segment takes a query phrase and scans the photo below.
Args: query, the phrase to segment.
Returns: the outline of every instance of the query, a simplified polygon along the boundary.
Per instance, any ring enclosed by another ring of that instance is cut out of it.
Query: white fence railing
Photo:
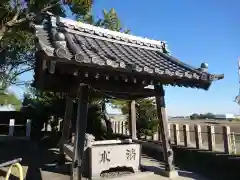
[[[236,135],[230,131],[230,126],[221,126],[193,124],[185,124],[169,123],[168,130],[169,130],[169,134],[172,144],[179,145],[187,147],[191,147],[199,149],[203,149],[211,151],[215,151],[224,152],[228,154],[236,154],[237,150],[238,144],[236,144]],[[114,133],[116,134],[129,135],[129,131],[126,122],[120,121],[112,121],[112,128]],[[151,136],[145,136],[141,139],[146,140],[161,141],[161,138],[159,136],[160,132],[156,132]]]
[[[22,137],[25,138],[30,138],[31,130],[31,120],[29,119],[27,119],[26,124],[16,125],[15,123],[15,119],[10,119],[9,122],[9,124],[0,124],[0,126],[6,126],[10,127],[8,129],[8,136],[12,137],[13,135],[14,137],[14,133],[15,127],[26,127],[25,136]]]

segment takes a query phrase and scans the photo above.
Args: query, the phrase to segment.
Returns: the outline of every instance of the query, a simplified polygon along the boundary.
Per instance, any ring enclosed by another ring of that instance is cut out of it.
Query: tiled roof
[[[217,80],[223,78],[223,75],[214,75],[206,72],[206,68],[202,68],[197,69],[180,61],[173,57],[164,53],[164,47],[165,43],[160,41],[151,40],[105,29],[67,19],[51,16],[49,20],[47,20],[41,25],[35,25],[35,32],[41,49],[45,51],[48,56],[54,56],[68,61],[69,63],[82,64],[88,65],[89,64],[109,68],[111,67],[126,71],[133,71],[161,77],[169,77],[186,80],[187,79],[211,84],[212,80]]]

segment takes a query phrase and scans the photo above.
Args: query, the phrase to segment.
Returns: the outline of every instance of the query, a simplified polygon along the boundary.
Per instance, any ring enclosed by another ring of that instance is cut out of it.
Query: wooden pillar
[[[48,121],[44,123],[44,131],[47,132],[48,130]]]
[[[63,147],[65,142],[66,144],[69,138],[70,128],[71,122],[73,111],[73,101],[68,95],[66,98],[66,102],[65,113],[63,123],[62,134],[60,142],[60,146],[59,153],[60,157],[59,162],[60,164],[64,162],[65,158]]]
[[[31,122],[33,122],[29,119],[27,119],[26,126],[26,137],[29,137],[30,139],[31,133]]]
[[[74,156],[72,178],[74,180],[81,180],[82,178],[83,162],[84,148],[85,134],[87,126],[88,103],[89,93],[89,86],[84,84],[80,84],[79,90],[78,105],[77,115],[76,130],[75,140],[74,149]]]
[[[137,135],[136,124],[136,104],[135,100],[133,100],[129,102],[129,123],[130,127],[129,127],[131,138],[135,140],[137,139]]]
[[[125,129],[126,135],[130,136],[128,135],[130,135],[129,130],[129,122],[125,122]]]
[[[9,136],[13,136],[14,132],[15,120],[16,119],[10,119],[9,124]]]
[[[176,170],[173,164],[173,152],[170,145],[170,140],[168,128],[168,121],[166,113],[165,106],[164,90],[162,85],[155,85],[155,91],[161,94],[158,96],[156,96],[156,100],[158,119],[159,121],[160,133],[162,141],[163,150],[165,165],[165,171],[170,173]],[[177,172],[176,175],[177,177]]]
[[[121,134],[121,121],[118,121],[118,134]]]
[[[156,131],[153,136],[153,140],[156,141],[158,141],[158,135]]]
[[[158,141],[159,141],[163,140],[161,138],[161,129],[159,124],[158,123],[157,130],[157,135]]]
[[[122,121],[121,124],[121,134],[124,135],[125,135],[124,128],[125,130],[124,125],[124,121]]]
[[[114,130],[114,121],[111,121],[111,126],[113,133],[115,133]]]
[[[118,122],[114,121],[114,133],[117,134],[117,123]]]
[[[124,135],[127,135],[127,124],[125,120],[123,123],[123,129]]]

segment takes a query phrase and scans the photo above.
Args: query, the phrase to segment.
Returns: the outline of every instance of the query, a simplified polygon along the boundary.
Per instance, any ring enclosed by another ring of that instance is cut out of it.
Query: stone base
[[[155,174],[152,172],[136,172],[138,173],[134,173],[129,175],[124,175],[119,177],[109,178],[109,180],[137,180],[135,179],[140,178],[147,177],[145,178],[150,177],[148,176]],[[92,177],[91,180],[103,180],[102,178],[98,177]]]
[[[172,171],[164,171],[162,172],[164,176],[169,177],[171,179],[177,178],[179,175],[178,176],[178,171],[174,170]]]

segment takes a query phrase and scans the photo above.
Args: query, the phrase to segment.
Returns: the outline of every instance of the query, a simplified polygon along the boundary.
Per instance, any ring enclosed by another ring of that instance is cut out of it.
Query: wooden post
[[[63,128],[63,120],[60,120],[59,123],[59,131],[62,132]]]
[[[231,147],[231,136],[230,127],[228,126],[224,126],[222,127],[223,133],[224,148],[224,152],[228,154],[230,154],[232,152]]]
[[[125,127],[124,129],[124,121],[121,121],[121,134],[124,135],[125,134],[124,131]]]
[[[126,121],[125,123],[126,135],[130,136],[128,135],[130,135],[129,126],[129,122],[127,123]]]
[[[174,140],[175,145],[179,145],[180,141],[180,135],[179,128],[179,124],[173,124],[173,128]]]
[[[114,134],[115,132],[114,133],[115,128],[114,130],[115,125],[114,127],[114,121],[111,121],[111,127]]]
[[[117,134],[117,122],[116,120],[114,124],[115,134]]]
[[[196,148],[198,149],[202,149],[202,139],[201,126],[199,125],[194,125],[195,134],[195,138]]]
[[[168,121],[166,113],[165,106],[164,90],[162,85],[155,85],[155,90],[161,94],[160,96],[156,96],[157,114],[158,114],[159,126],[161,130],[160,132],[162,141],[163,151],[164,158],[165,164],[165,170],[169,177],[172,172],[175,172],[175,168],[173,164],[173,152],[170,145],[169,135],[168,126]],[[177,172],[176,175],[177,177]]]
[[[152,139],[150,140],[154,140],[154,134],[156,133],[153,133],[150,138]]]
[[[47,132],[48,130],[48,122],[45,122],[44,125],[44,131]]]
[[[65,158],[63,147],[65,142],[66,144],[69,139],[70,133],[70,129],[71,123],[73,112],[73,102],[72,97],[71,99],[68,95],[66,98],[66,103],[64,119],[63,121],[62,134],[60,141],[59,156],[59,162],[57,163],[61,164],[64,163],[65,159]]]
[[[121,134],[121,121],[118,121],[118,134]]]
[[[119,124],[117,120],[116,123],[116,134],[120,133],[119,132],[118,124]]]
[[[9,136],[13,136],[14,132],[15,120],[14,119],[10,119],[9,124]]]
[[[158,141],[159,141],[163,140],[161,138],[161,129],[158,123],[157,130],[157,135]]]
[[[119,122],[115,121],[115,134],[119,133],[118,132],[118,123]]]
[[[129,117],[130,123],[129,121],[130,128],[129,128],[130,130],[131,138],[134,140],[138,139],[137,138],[136,122],[136,104],[135,100],[131,100],[133,101],[130,101],[129,106]]]
[[[184,146],[186,146],[187,147],[190,143],[190,138],[189,125],[188,124],[184,124],[183,126],[183,130],[184,142]]]
[[[210,151],[214,151],[215,149],[215,131],[214,126],[207,126],[208,140],[208,148]]]
[[[119,133],[118,132],[118,123],[119,122],[115,121],[115,134]]]
[[[89,89],[88,85],[82,84],[80,84],[80,91],[78,99],[78,107],[77,114],[76,131],[75,139],[74,152],[73,171],[73,180],[81,180],[82,178],[83,163],[84,147],[85,136],[87,125],[88,104],[89,93]]]
[[[124,135],[127,135],[127,130],[126,121],[122,122],[124,123],[124,125],[123,129]]]
[[[114,124],[114,131],[116,135],[117,133],[117,121],[115,121]]]
[[[153,140],[156,141],[158,140],[158,136],[157,138],[158,135],[156,131],[153,136]]]
[[[30,137],[31,131],[31,120],[29,119],[27,119],[26,126],[26,137]]]

